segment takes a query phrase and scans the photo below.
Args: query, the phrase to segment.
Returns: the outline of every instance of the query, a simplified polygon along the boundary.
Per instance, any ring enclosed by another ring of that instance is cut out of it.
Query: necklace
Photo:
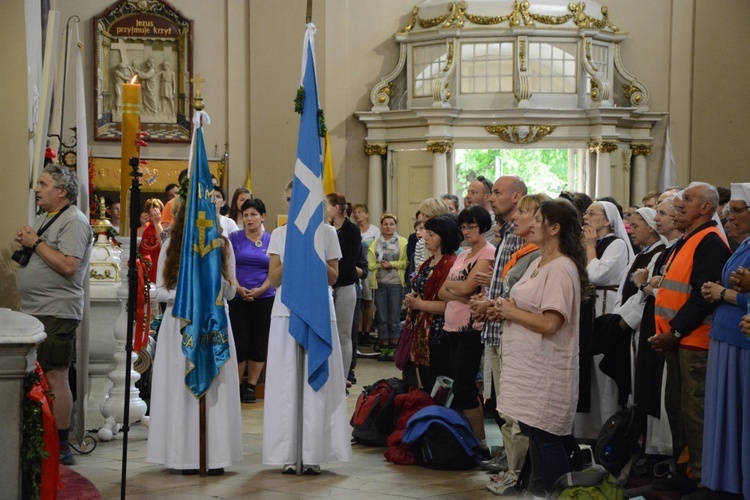
[[[259,240],[254,241],[248,237],[248,240],[249,238],[251,242],[252,240],[254,244],[257,248],[261,248],[263,245],[263,243],[262,238],[264,233],[262,230],[260,236],[258,239]]]

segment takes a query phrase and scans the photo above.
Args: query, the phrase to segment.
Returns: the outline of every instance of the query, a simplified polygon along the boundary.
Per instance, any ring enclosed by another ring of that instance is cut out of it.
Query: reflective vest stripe
[[[692,289],[689,283],[682,283],[672,280],[664,279],[660,286],[660,291],[665,289],[667,290],[671,290],[676,292],[690,294]]]

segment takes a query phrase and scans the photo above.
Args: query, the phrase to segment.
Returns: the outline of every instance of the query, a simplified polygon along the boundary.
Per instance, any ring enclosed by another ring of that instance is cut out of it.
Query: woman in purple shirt
[[[256,402],[255,387],[266,361],[271,312],[276,291],[271,285],[268,277],[269,269],[269,258],[267,251],[271,236],[262,229],[266,214],[266,209],[262,200],[256,198],[245,201],[242,206],[242,214],[244,229],[230,233],[229,238],[233,246],[236,261],[237,293],[234,299],[229,302],[229,315],[236,346],[240,385],[241,402],[252,403]],[[242,383],[246,368],[248,368],[247,384]]]

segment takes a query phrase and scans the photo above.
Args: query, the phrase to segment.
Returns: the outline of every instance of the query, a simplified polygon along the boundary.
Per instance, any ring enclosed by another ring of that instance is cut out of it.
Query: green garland
[[[300,86],[297,91],[294,101],[295,105],[295,113],[301,114],[303,110],[304,103],[305,97],[305,91],[303,86]],[[325,137],[327,133],[327,128],[324,113],[322,109],[319,109],[318,111],[319,133],[320,137]]]
[[[294,101],[295,105],[295,110],[298,114],[302,113],[304,103],[305,95],[305,91],[303,86],[300,86],[297,91]]]
[[[42,461],[50,455],[44,449],[41,403],[34,402],[26,396],[23,402],[21,464],[22,476],[22,497],[35,500],[39,499]],[[40,381],[38,374],[33,371],[24,378],[24,392],[27,396],[30,389]]]

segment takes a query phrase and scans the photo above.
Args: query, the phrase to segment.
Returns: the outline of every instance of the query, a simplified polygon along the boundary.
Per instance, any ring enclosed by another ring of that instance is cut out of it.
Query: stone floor
[[[321,476],[283,476],[278,468],[261,465],[261,451],[263,419],[263,401],[253,404],[244,404],[242,409],[244,462],[227,469],[223,476],[213,477],[183,476],[160,466],[145,463],[147,430],[139,424],[132,425],[129,435],[126,492],[128,499],[171,498],[186,500],[204,498],[241,498],[284,500],[290,499],[337,498],[359,500],[397,498],[469,499],[480,496],[493,497],[483,486],[489,477],[483,470],[463,471],[435,471],[416,466],[396,466],[383,459],[384,448],[376,448],[353,445],[353,461],[325,464]],[[72,468],[95,484],[104,499],[120,498],[122,451],[122,434],[107,442],[100,442],[90,455],[76,455],[77,464]],[[392,362],[379,362],[373,359],[359,359],[357,370],[358,385],[352,389],[348,402],[351,413],[362,385],[390,376],[400,376]],[[500,446],[500,435],[495,424],[488,421],[488,441],[491,446]]]

